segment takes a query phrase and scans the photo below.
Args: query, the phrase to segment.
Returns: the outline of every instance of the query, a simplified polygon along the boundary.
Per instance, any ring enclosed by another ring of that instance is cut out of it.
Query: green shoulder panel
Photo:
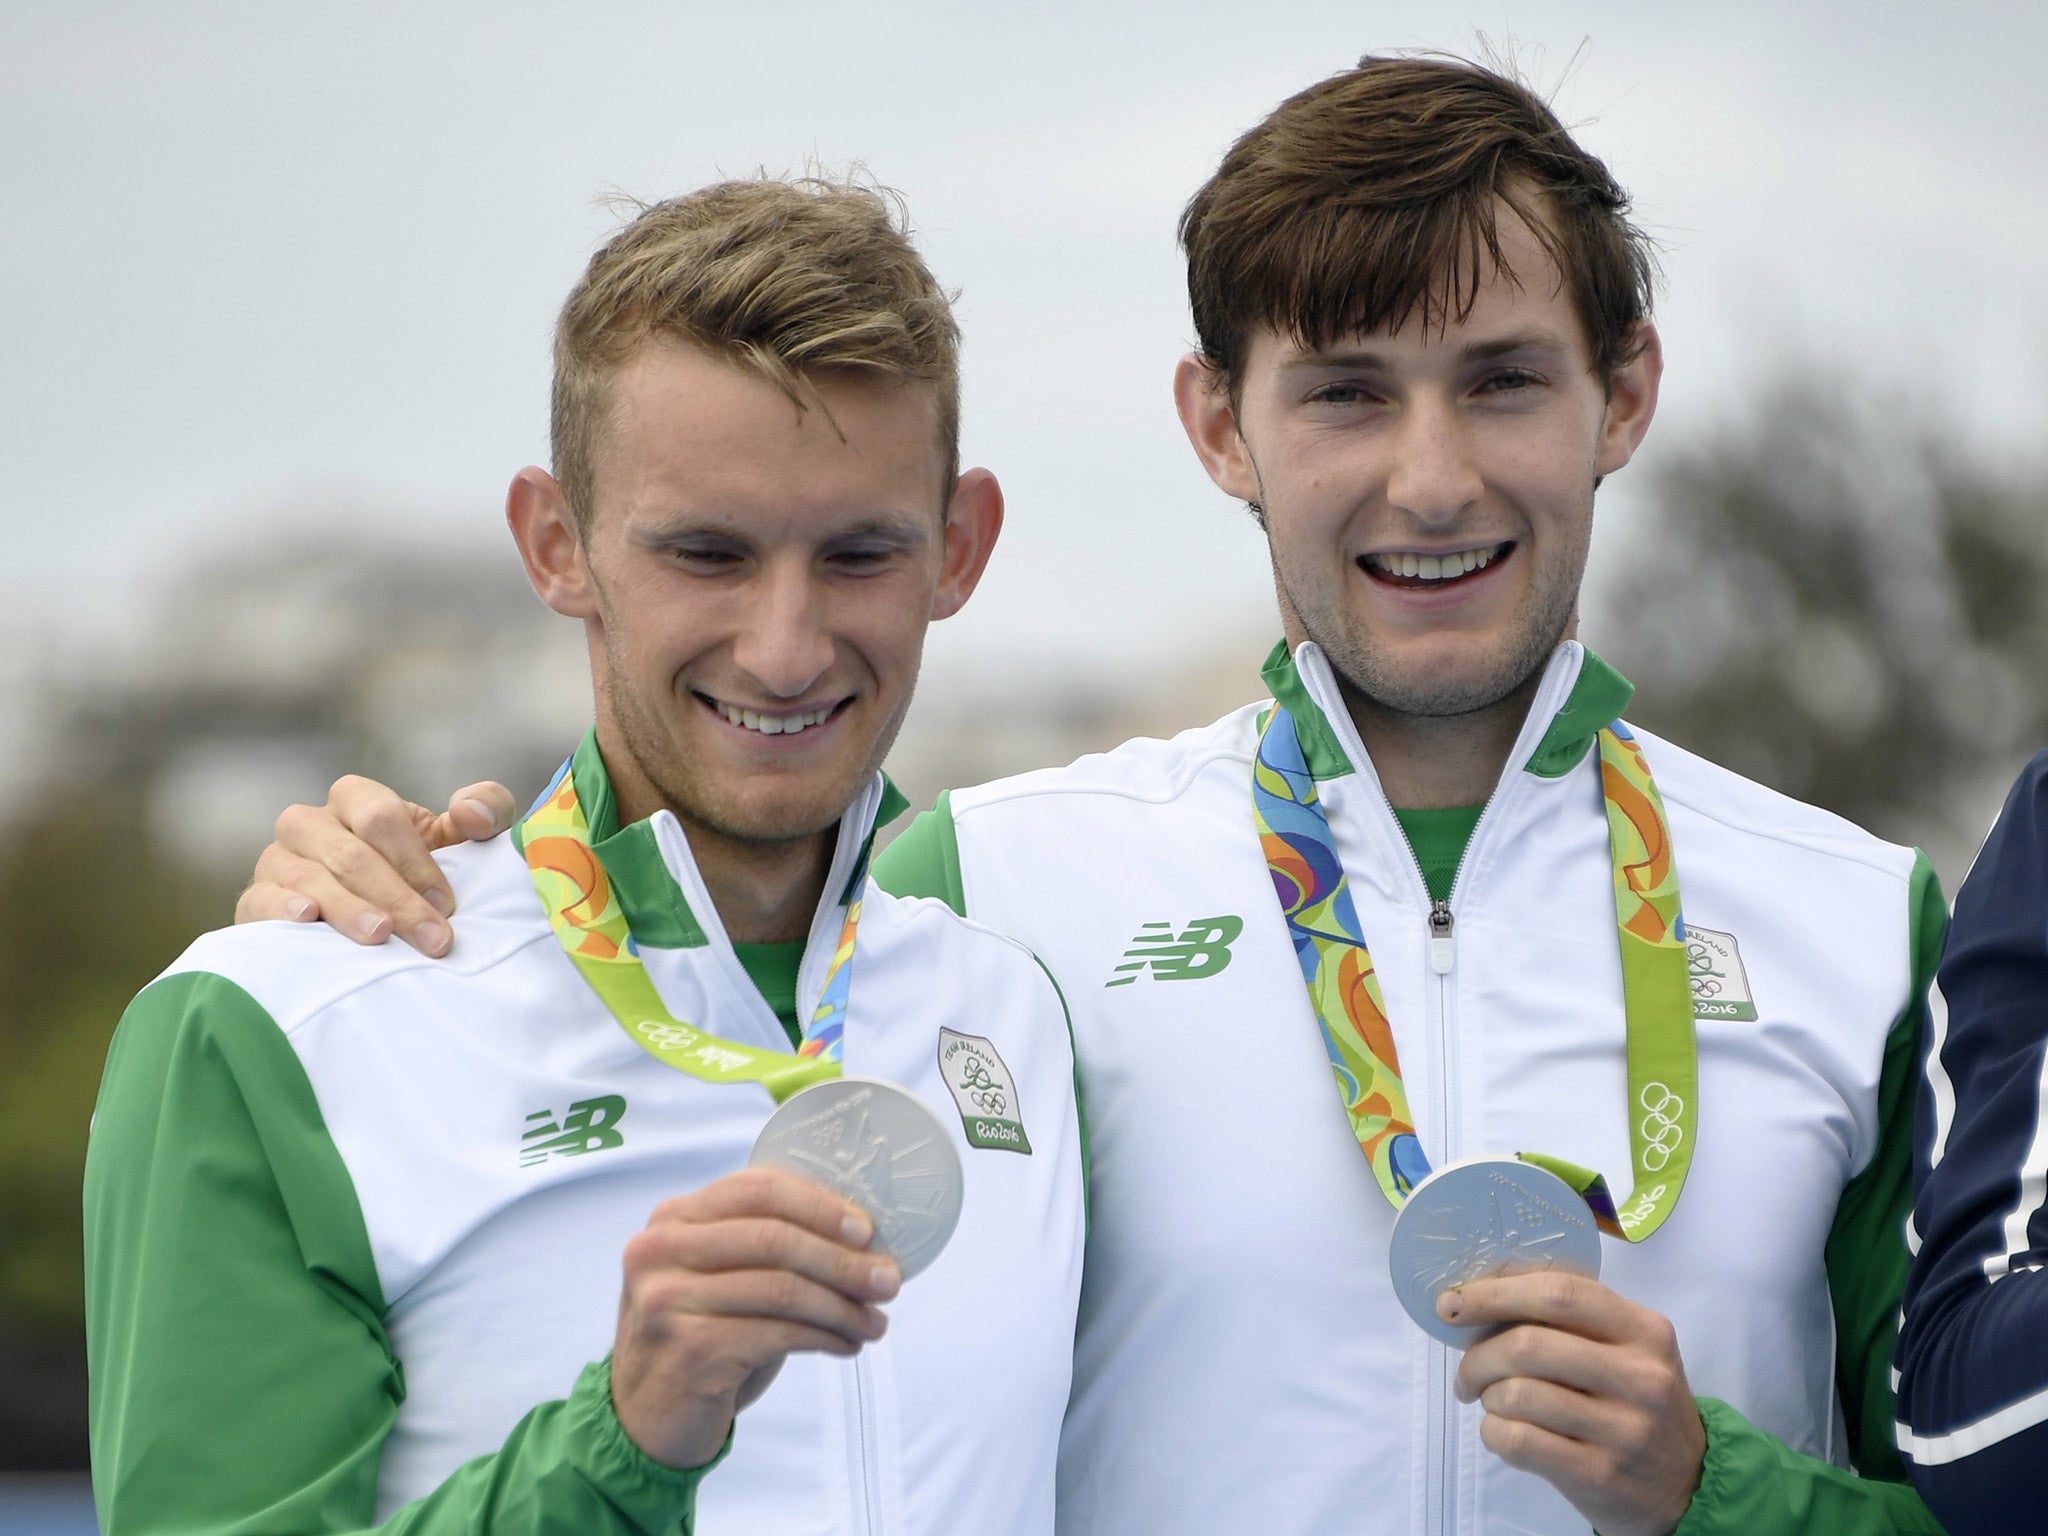
[[[967,916],[957,841],[948,790],[939,795],[932,809],[917,816],[909,827],[875,858],[871,872],[876,883],[890,894],[906,898],[931,897],[941,900],[958,915]]]
[[[383,1323],[384,1300],[356,1193],[296,1054],[274,1022],[248,994],[220,976],[194,973],[158,981],[130,1006],[111,1047],[88,1154],[85,1190],[88,1330],[95,1499],[106,1536],[328,1536],[373,1529],[381,1451],[406,1390]],[[588,1367],[567,1399],[535,1405],[496,1452],[456,1468],[442,1485],[374,1528],[387,1536],[538,1536],[572,1529],[593,1536],[688,1536],[701,1469],[675,1470],[652,1462],[627,1438],[612,1409],[607,1362]]]
[[[1899,1480],[1906,1476],[1895,1445],[1895,1402],[1890,1373],[1908,1257],[1904,1233],[1911,1200],[1912,1116],[1928,996],[1941,951],[1948,912],[1935,874],[1925,855],[1917,852],[1908,890],[1907,914],[1910,973],[1907,995],[1885,1043],[1878,1097],[1878,1144],[1864,1168],[1845,1186],[1826,1246],[1825,1258],[1836,1325],[1836,1376],[1848,1426],[1852,1459],[1866,1475]]]
[[[85,1184],[87,1310],[95,1500],[107,1535],[176,1529],[214,1532],[332,1530],[367,1524],[374,1508],[380,1446],[405,1391],[382,1321],[384,1301],[355,1191],[297,1057],[274,1022],[248,994],[219,976],[187,973],[156,982],[130,1005],[111,1046],[89,1143]]]

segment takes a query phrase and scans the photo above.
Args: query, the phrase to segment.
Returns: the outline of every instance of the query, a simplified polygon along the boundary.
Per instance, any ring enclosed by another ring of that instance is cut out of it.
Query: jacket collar
[[[709,910],[710,904],[677,819],[667,809],[621,828],[616,800],[592,727],[578,746],[569,765],[578,799],[587,820],[592,849],[603,866],[637,944],[650,948],[677,949],[700,947],[708,943],[707,926],[693,907]],[[825,891],[832,906],[843,906],[851,896],[850,879],[858,858],[872,843],[876,830],[907,810],[908,802],[884,774],[877,774],[842,818],[837,848]]]
[[[1551,672],[1577,663],[1576,677],[1531,748],[1509,760],[1524,771],[1543,778],[1560,778],[1574,769],[1592,747],[1599,730],[1619,718],[1633,696],[1633,685],[1616,669],[1575,641],[1562,642],[1548,666]],[[1342,731],[1316,702],[1302,669],[1313,669],[1321,692],[1334,699],[1338,696],[1334,675],[1320,649],[1307,642],[1293,655],[1284,640],[1275,644],[1261,671],[1273,697],[1293,716],[1310,772],[1319,780],[1339,778],[1357,771],[1345,742],[1356,737],[1347,720]],[[1530,736],[1525,725],[1523,743]]]

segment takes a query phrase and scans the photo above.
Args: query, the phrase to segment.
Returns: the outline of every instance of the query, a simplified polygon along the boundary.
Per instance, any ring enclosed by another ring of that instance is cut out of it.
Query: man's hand
[[[1438,1297],[1438,1315],[1464,1325],[1506,1325],[1467,1350],[1455,1381],[1458,1398],[1484,1406],[1481,1441],[1505,1462],[1544,1477],[1604,1536],[1667,1536],[1684,1514],[1700,1480],[1706,1436],[1684,1373],[1674,1330],[1666,1318],[1628,1301],[1596,1281],[1559,1270],[1472,1282]]]
[[[447,811],[438,815],[403,799],[381,783],[351,775],[335,781],[325,806],[290,805],[276,820],[275,839],[258,858],[253,881],[236,903],[236,923],[273,919],[307,922],[321,919],[362,945],[382,944],[394,931],[424,955],[443,956],[453,941],[446,919],[454,910],[454,895],[430,852],[460,842],[485,840],[510,827],[515,810],[510,790],[488,780],[455,791]]]
[[[719,1451],[737,1413],[765,1392],[790,1351],[812,1350],[848,1357],[884,1332],[887,1320],[874,1304],[896,1295],[901,1275],[892,1259],[864,1251],[874,1232],[871,1220],[856,1207],[783,1170],[749,1169],[662,1204],[625,1249],[623,1293],[611,1371],[614,1409],[629,1437],[655,1461],[676,1468],[701,1467]]]

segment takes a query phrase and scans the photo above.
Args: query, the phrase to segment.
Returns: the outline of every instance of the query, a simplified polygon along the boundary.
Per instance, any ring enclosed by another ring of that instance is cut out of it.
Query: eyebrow
[[[1458,361],[1463,364],[1481,363],[1520,353],[1569,350],[1569,342],[1561,333],[1548,330],[1533,330],[1493,339],[1468,343],[1458,348]],[[1383,372],[1390,366],[1383,354],[1364,348],[1346,346],[1308,353],[1285,364],[1290,369],[1303,370],[1333,368],[1352,368]]]
[[[757,535],[749,519],[712,514],[679,517],[644,528],[641,537],[650,544],[669,544],[696,538],[725,538],[751,543]],[[854,541],[877,540],[905,547],[923,542],[926,536],[922,518],[878,512],[829,531],[821,542],[832,544]]]

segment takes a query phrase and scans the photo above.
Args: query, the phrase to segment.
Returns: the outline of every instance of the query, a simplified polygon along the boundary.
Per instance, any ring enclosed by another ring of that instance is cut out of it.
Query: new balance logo
[[[522,1134],[520,1166],[529,1167],[555,1156],[571,1157],[622,1146],[624,1137],[615,1127],[626,1111],[626,1100],[615,1094],[570,1103],[568,1112],[557,1122],[551,1109],[543,1109],[525,1117],[529,1128]]]
[[[1148,972],[1155,981],[1200,980],[1221,973],[1231,961],[1230,945],[1242,934],[1243,919],[1228,915],[1193,920],[1176,935],[1170,921],[1145,922],[1106,986],[1129,985]]]

